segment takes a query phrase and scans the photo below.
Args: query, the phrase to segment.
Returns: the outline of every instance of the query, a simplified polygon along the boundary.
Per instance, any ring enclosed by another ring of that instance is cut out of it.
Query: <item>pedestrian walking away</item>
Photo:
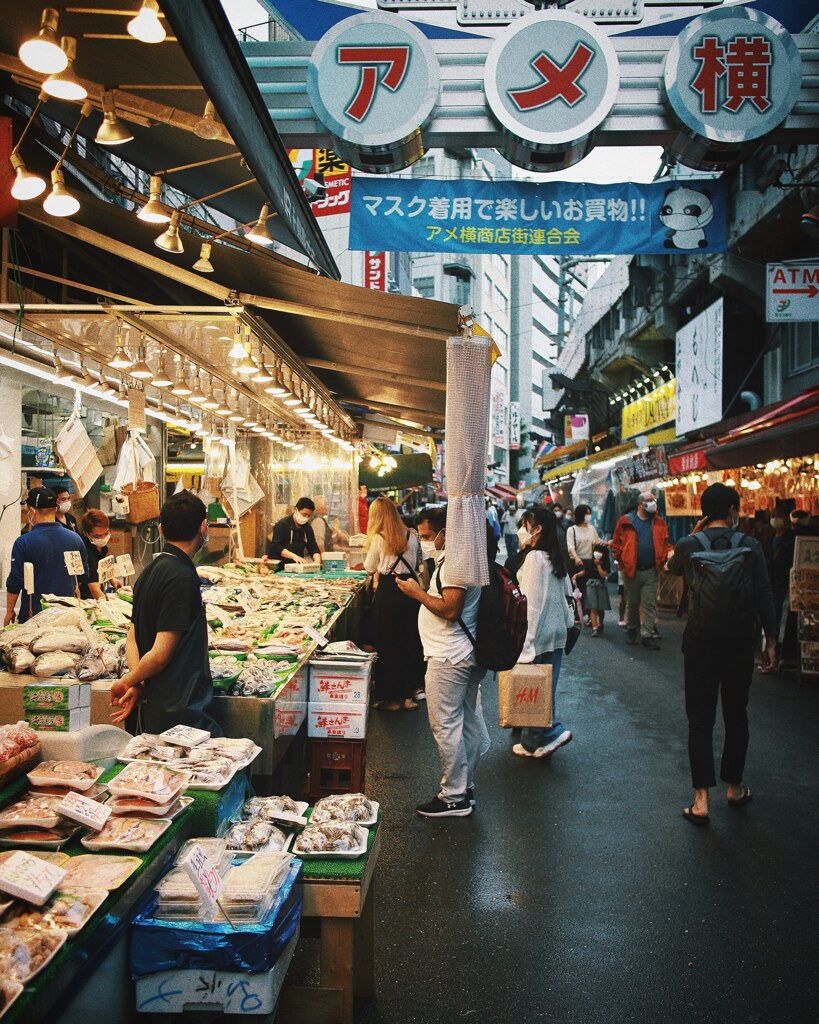
[[[762,547],[756,539],[736,531],[740,498],[736,489],[715,483],[704,490],[701,500],[703,516],[690,536],[678,542],[668,568],[677,575],[685,575],[689,592],[689,616],[683,637],[685,704],[689,724],[688,746],[694,801],[682,811],[687,821],[700,826],[710,823],[709,790],[716,785],[712,740],[718,698],[721,697],[725,734],[719,778],[727,784],[728,806],[740,807],[751,801],[751,789],[742,781],[749,739],[747,707],[754,664],[754,651],[760,622],[765,636],[764,665],[773,666],[776,661],[775,615],[773,597]]]
[[[657,502],[652,492],[642,492],[636,510],[621,517],[616,526],[611,544],[612,552],[623,573],[626,604],[627,642],[635,645],[640,634],[642,647],[653,650],[660,650],[655,634],[655,613],[660,572],[664,567],[670,550],[667,524],[657,513]]]
[[[574,508],[574,522],[566,530],[566,537],[569,560],[569,569],[576,578],[576,585],[580,592],[583,606],[587,608],[586,589],[587,578],[596,573],[593,556],[595,545],[599,545],[601,541],[596,529],[591,523],[591,507],[582,503]],[[578,569],[583,574],[578,577]],[[576,568],[571,568],[572,562]]]
[[[417,806],[417,814],[430,818],[470,815],[473,811],[475,776],[486,732],[479,719],[479,687],[486,670],[477,664],[472,643],[467,632],[475,636],[481,590],[478,586],[457,586],[448,582],[444,555],[446,539],[446,506],[423,509],[418,516],[417,527],[425,557],[435,557],[437,564],[428,592],[424,592],[415,579],[396,580],[398,589],[421,604],[418,624],[426,661],[426,693],[430,724],[438,749],[442,770],[440,789],[436,797]]]
[[[524,728],[519,742],[512,747],[513,753],[521,757],[548,758],[559,748],[571,742],[573,733],[557,720],[556,699],[561,666],[568,628],[574,623],[568,577],[559,543],[556,518],[549,509],[535,508],[531,517],[531,546],[518,573],[519,588],[527,600],[528,626],[526,640],[519,659],[519,664],[548,664],[552,666],[552,724],[539,728]]]

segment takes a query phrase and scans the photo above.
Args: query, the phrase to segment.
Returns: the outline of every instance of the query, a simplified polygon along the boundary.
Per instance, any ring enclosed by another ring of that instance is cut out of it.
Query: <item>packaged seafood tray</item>
[[[320,799],[315,805],[310,815],[310,824],[315,825],[327,822],[349,821],[366,826],[374,826],[377,822],[380,804],[370,800],[361,793],[331,795]]]
[[[192,797],[179,796],[166,805],[158,805],[144,798],[128,797],[112,797],[107,801],[107,805],[111,806],[113,814],[152,818],[163,817],[173,820],[187,807],[194,801]]]
[[[63,931],[44,931],[33,929],[20,929],[2,928],[0,932],[0,975],[4,980],[24,984],[36,976],[53,958],[66,941],[69,932]]]
[[[109,893],[107,889],[94,890],[86,889],[69,892],[62,887],[40,908],[21,907],[4,923],[5,927],[20,929],[33,929],[46,932],[61,931],[75,933],[83,928],[108,897]]]
[[[351,822],[328,822],[316,825],[309,825],[297,836],[292,849],[295,855],[301,858],[355,859],[366,853],[368,841],[368,830],[362,826]]]
[[[86,854],[68,858],[64,866],[66,874],[61,884],[61,888],[71,892],[84,889],[113,891],[118,888],[143,864],[140,858],[127,856],[99,854]]]
[[[191,791],[218,791],[228,784],[240,769],[239,765],[224,758],[216,758],[212,760],[197,762],[191,761],[186,763],[186,769],[190,776],[191,780],[188,787]]]
[[[31,790],[19,800],[2,808],[0,812],[0,829],[5,829],[26,826],[31,826],[41,828],[52,828],[61,823],[63,817],[57,812],[63,798],[49,795],[42,795],[35,790]]]
[[[247,819],[257,819],[267,821],[278,822],[288,825],[303,826],[308,822],[305,813],[309,806],[306,802],[295,801],[287,796],[270,796],[268,797],[253,797],[246,801],[242,808],[242,818]]]
[[[228,909],[234,908],[239,909],[245,905],[258,904],[273,892],[277,892],[289,869],[293,857],[290,853],[280,851],[239,855],[226,873],[220,900]]]
[[[65,786],[37,786],[36,793],[43,796],[58,797],[62,800],[71,792],[77,791]],[[107,785],[95,783],[89,789],[82,791],[82,795],[88,799],[99,801],[103,801],[108,794]]]
[[[101,766],[79,761],[56,761],[50,760],[41,762],[37,767],[28,773],[29,780],[33,786],[58,786],[83,792],[87,791],[93,787],[104,770]]]
[[[289,848],[293,837],[285,833],[271,822],[259,819],[244,819],[237,822],[231,823],[224,836],[225,843],[229,850],[259,853],[284,852]]]
[[[92,851],[109,849],[126,850],[136,853],[146,853],[173,822],[169,819],[147,819],[113,815],[99,832],[90,834],[81,839],[82,846]]]
[[[186,749],[163,741],[158,735],[143,733],[131,738],[123,750],[119,754],[117,759],[123,762],[136,761],[152,761],[160,763],[168,763],[181,762],[186,756]]]
[[[175,801],[189,785],[192,779],[191,774],[187,771],[179,771],[164,765],[141,761],[135,761],[130,763],[113,779],[108,784],[109,791],[116,797],[140,797],[161,805],[167,805]]]
[[[320,574],[322,570],[322,565],[313,562],[307,563],[286,563],[284,566],[284,573],[295,573],[301,575],[313,575]]]
[[[34,848],[53,851],[57,851],[74,837],[80,830],[81,826],[73,823],[58,825],[52,828],[21,827],[16,829],[11,829],[0,833],[0,846],[7,848]]]
[[[29,850],[28,852],[33,856],[60,867],[67,867],[66,863],[71,859],[68,854],[57,852],[41,850]],[[11,849],[0,851],[0,863],[12,856],[15,851]]]
[[[25,987],[18,982],[4,979],[0,981],[0,1018],[2,1018],[23,991]]]

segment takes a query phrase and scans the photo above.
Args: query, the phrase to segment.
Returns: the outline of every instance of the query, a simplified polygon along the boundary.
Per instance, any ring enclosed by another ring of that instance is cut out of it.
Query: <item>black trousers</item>
[[[716,786],[712,739],[718,699],[721,695],[725,736],[719,777],[728,784],[739,784],[742,780],[749,739],[747,707],[754,664],[753,647],[746,645],[738,646],[706,642],[686,636],[683,644],[685,683],[685,703],[689,726],[688,747],[693,787],[697,789]]]

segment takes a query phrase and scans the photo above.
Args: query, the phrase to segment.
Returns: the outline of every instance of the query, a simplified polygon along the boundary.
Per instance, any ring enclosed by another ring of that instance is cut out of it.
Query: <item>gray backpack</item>
[[[753,548],[743,543],[744,535],[735,532],[712,539],[702,532],[694,535],[702,550],[690,554],[691,570],[689,580],[689,626],[698,638],[715,640],[753,641],[756,625],[756,600],[752,570]]]

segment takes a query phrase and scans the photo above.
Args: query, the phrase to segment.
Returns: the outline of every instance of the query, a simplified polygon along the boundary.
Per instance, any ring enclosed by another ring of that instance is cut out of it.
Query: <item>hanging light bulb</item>
[[[128,22],[126,28],[128,33],[139,41],[152,44],[160,43],[165,40],[167,34],[159,16],[159,8],[157,0],[143,0],[141,8],[137,15]]]
[[[83,383],[87,388],[91,389],[95,388],[99,385],[99,381],[92,375],[85,365],[83,360],[81,357],[79,365],[79,371],[80,377]]]
[[[216,118],[216,112],[213,103],[208,99],[206,102],[203,114],[194,127],[194,134],[198,137],[205,140],[212,140],[218,138],[221,134],[221,127]]]
[[[193,381],[193,388],[189,395],[189,402],[198,405],[203,405],[206,399],[206,395],[202,390],[200,384],[200,371],[196,368]]]
[[[56,350],[54,356],[54,361],[55,377],[58,382],[65,383],[71,382],[76,383],[75,373],[71,370],[64,366]]]
[[[44,201],[43,208],[48,214],[57,217],[71,216],[81,208],[78,200],[66,187],[63,171],[55,168],[51,173],[52,189]]]
[[[103,91],[102,98],[103,120],[95,137],[95,142],[100,145],[109,146],[120,145],[132,141],[135,136],[117,116],[113,91]]]
[[[250,345],[244,347],[244,358],[238,362],[234,369],[235,373],[242,377],[251,377],[256,373],[258,369],[250,355]]]
[[[42,89],[51,96],[68,101],[80,101],[86,99],[88,95],[86,87],[77,76],[73,66],[76,56],[76,39],[71,36],[63,36],[61,40],[61,47],[67,58],[67,66],[63,71],[50,75],[43,83]]]
[[[232,407],[228,404],[226,391],[225,391],[221,400],[217,402],[217,405],[214,411],[218,415],[223,416],[229,416],[232,411]]]
[[[235,335],[232,347],[228,354],[228,358],[233,359],[244,359],[246,355],[245,347],[242,341],[241,330],[241,324],[237,321],[235,331]]]
[[[23,160],[18,154],[14,153],[10,158],[11,164],[15,171],[15,179],[10,194],[19,201],[23,201],[37,198],[45,191],[46,183],[44,179],[38,175],[28,171]]]
[[[218,400],[214,396],[211,382],[209,379],[205,395],[205,399],[202,403],[203,408],[210,410],[214,410],[218,408],[219,404]]]
[[[149,201],[137,212],[137,218],[148,223],[169,223],[171,215],[161,201],[162,178],[151,174],[149,186]]]
[[[259,343],[256,372],[251,377],[251,381],[255,383],[266,384],[274,380],[274,377],[266,365],[264,359],[264,349],[260,339]]]
[[[174,382],[168,373],[166,367],[166,357],[164,349],[160,349],[157,372],[153,377],[152,383],[154,387],[161,388],[170,387]]]
[[[100,365],[100,393],[103,395],[109,396],[116,393],[116,389],[112,386],[104,375],[102,362]]]
[[[274,358],[274,375],[273,380],[270,385],[264,389],[266,393],[279,397],[287,395],[289,392],[282,382],[281,376],[280,361]]]
[[[220,445],[229,446],[235,443],[235,439],[231,431],[228,427],[225,427],[219,440]]]
[[[191,395],[191,389],[187,382],[186,373],[186,363],[180,360],[176,382],[174,384],[171,390],[172,395],[184,397]]]
[[[211,250],[212,248],[211,243],[205,242],[201,244],[199,259],[193,265],[192,269],[201,273],[213,273],[214,269],[210,260]]]
[[[250,429],[257,425],[258,421],[253,412],[252,406],[249,402],[247,415],[243,421],[243,426]]]
[[[208,427],[203,419],[196,427],[193,432],[198,436],[203,438],[208,436],[210,431]]]
[[[41,17],[41,28],[37,35],[24,41],[18,51],[19,58],[30,69],[45,75],[59,73],[67,67],[69,60],[57,40],[59,16],[56,9],[48,7],[43,9]]]
[[[273,239],[266,225],[266,221],[270,215],[270,209],[269,204],[265,203],[261,209],[259,217],[254,225],[246,232],[245,237],[255,243],[267,246],[273,244]]]
[[[146,359],[145,335],[143,334],[141,343],[137,351],[137,360],[128,371],[130,376],[136,379],[148,381],[153,378],[153,372],[147,362]]]
[[[180,254],[184,252],[184,247],[179,235],[179,226],[181,219],[181,214],[178,210],[174,210],[170,218],[170,222],[165,232],[154,240],[154,244],[158,247],[166,251],[176,254]]]
[[[239,401],[236,407],[232,410],[228,416],[228,421],[238,424],[243,422],[245,417],[241,409],[241,402]]]
[[[125,345],[124,330],[122,324],[118,324],[116,334],[116,350],[114,355],[108,363],[109,368],[120,370],[127,369],[133,365],[133,361],[127,351]]]

